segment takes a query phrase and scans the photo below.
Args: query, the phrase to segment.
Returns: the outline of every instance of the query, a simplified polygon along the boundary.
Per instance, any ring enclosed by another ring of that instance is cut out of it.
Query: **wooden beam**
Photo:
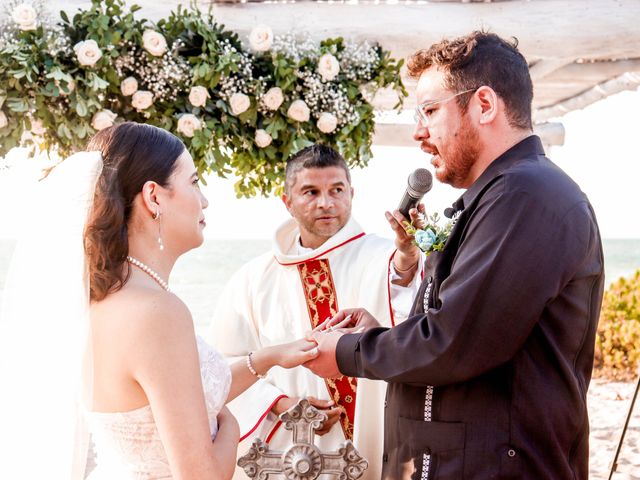
[[[575,61],[573,58],[548,58],[550,59],[540,60],[530,66],[530,73],[531,77],[534,82],[545,77],[550,74]]]
[[[396,57],[405,58],[419,48],[425,48],[445,37],[459,36],[483,27],[506,37],[515,36],[519,39],[521,52],[530,60],[552,58],[614,59],[637,57],[640,50],[640,30],[637,26],[640,15],[640,3],[636,0],[600,0],[596,2],[531,0],[527,2],[400,4],[396,5],[303,3],[271,4],[258,3],[213,5],[216,18],[245,39],[254,26],[260,23],[269,24],[276,35],[291,32],[310,35],[316,39],[337,36],[378,41]]]
[[[637,58],[633,58],[621,60],[590,62],[575,62],[558,69],[539,81],[544,85],[547,81],[552,82],[568,82],[575,81],[600,83],[605,80],[613,78],[628,72],[636,72],[640,73],[640,50]]]
[[[316,39],[337,36],[378,41],[396,57],[405,58],[419,48],[425,48],[443,38],[463,35],[475,29],[485,28],[507,37],[516,36],[519,41],[521,51],[531,62],[549,59],[616,59],[637,57],[640,50],[640,30],[637,25],[640,14],[640,2],[636,0],[600,0],[596,1],[556,0],[503,1],[485,2],[416,2],[399,4],[349,3],[334,4],[313,2],[213,4],[213,10],[217,20],[238,33],[245,42],[253,26],[268,23],[276,34],[293,33],[307,34]],[[188,8],[192,0],[131,0],[144,8],[138,15],[155,21],[166,16],[180,4]],[[62,9],[72,15],[80,8],[87,9],[92,3],[88,0],[55,0],[47,3],[48,11],[56,14]],[[200,8],[204,10],[210,6],[199,0]]]
[[[377,123],[376,126],[374,140],[374,145],[389,146],[412,147],[417,148],[418,144],[413,138],[413,133],[416,125],[406,123],[402,124],[398,123]],[[543,143],[548,146],[560,146],[564,144],[565,136],[565,131],[564,126],[560,123],[554,122],[534,125],[534,133],[540,137]]]
[[[549,107],[539,109],[534,112],[534,121],[538,122],[542,122],[552,118],[560,117],[570,111],[582,109],[596,102],[616,93],[627,90],[636,90],[640,85],[640,73],[628,72],[616,78],[597,85],[580,94]]]

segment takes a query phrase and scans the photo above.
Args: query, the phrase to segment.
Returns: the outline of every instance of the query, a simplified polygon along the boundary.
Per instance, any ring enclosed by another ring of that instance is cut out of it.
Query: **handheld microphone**
[[[408,220],[410,220],[409,211],[411,208],[415,208],[422,198],[432,187],[432,175],[427,169],[419,168],[409,175],[407,187],[398,207],[398,209],[404,216]]]

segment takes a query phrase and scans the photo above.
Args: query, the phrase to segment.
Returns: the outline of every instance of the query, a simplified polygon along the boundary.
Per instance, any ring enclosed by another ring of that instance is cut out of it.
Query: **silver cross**
[[[339,446],[336,452],[330,453],[324,453],[313,443],[315,430],[319,430],[327,419],[327,415],[311,405],[308,400],[303,398],[295,405],[279,416],[286,429],[293,431],[293,444],[283,452],[269,450],[269,446],[258,437],[254,440],[250,449],[245,455],[239,458],[237,464],[242,467],[249,478],[256,478],[260,480],[266,480],[272,474],[282,475],[289,480],[312,480],[323,474],[329,474],[340,480],[354,480],[360,478],[368,467],[368,463],[358,452],[351,441],[347,440]]]

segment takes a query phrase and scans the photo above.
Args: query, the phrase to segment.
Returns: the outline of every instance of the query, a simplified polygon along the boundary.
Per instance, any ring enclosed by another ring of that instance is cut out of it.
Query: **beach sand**
[[[608,480],[611,466],[620,438],[636,386],[636,382],[628,383],[607,381],[603,379],[593,379],[588,394],[588,406],[590,418],[590,480]],[[618,467],[612,478],[616,480],[640,480],[640,398],[638,398],[626,433],[622,449],[618,458]]]

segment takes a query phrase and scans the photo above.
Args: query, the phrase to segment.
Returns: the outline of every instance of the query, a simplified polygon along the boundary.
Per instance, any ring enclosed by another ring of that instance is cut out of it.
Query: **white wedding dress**
[[[142,480],[171,479],[172,475],[153,415],[152,408],[148,405],[131,411],[121,412],[86,412],[95,447],[97,468],[89,475],[89,480]],[[197,342],[202,380],[211,433],[213,441],[218,430],[217,416],[224,405],[229,392],[231,381],[231,373],[228,365],[221,354],[199,337]]]

